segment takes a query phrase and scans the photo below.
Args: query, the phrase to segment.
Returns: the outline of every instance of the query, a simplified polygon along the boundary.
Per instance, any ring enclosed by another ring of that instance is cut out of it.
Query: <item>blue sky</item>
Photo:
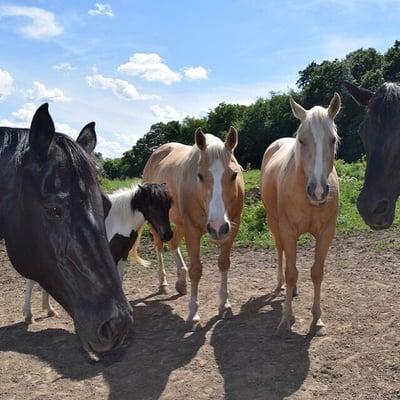
[[[188,115],[202,115],[222,101],[247,104],[273,91],[295,88],[297,73],[311,62],[344,57],[347,52],[363,47],[374,47],[383,52],[399,37],[400,2],[389,0],[307,0],[303,1],[219,0],[185,1],[181,0],[113,1],[26,1],[4,2],[0,2],[0,125],[29,126],[34,108],[48,100],[58,130],[75,136],[87,122],[96,121],[99,141],[97,150],[109,157],[119,156],[147,132],[151,124],[161,120],[181,119]]]

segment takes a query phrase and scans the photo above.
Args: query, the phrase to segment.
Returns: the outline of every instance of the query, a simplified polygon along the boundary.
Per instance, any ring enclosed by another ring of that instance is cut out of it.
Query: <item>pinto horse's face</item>
[[[367,162],[363,187],[358,198],[357,205],[360,214],[366,223],[373,229],[384,229],[390,227],[394,220],[396,201],[400,193],[400,85],[393,83],[385,83],[374,93],[366,89],[359,88],[349,83],[344,84],[355,101],[366,108],[366,115],[359,128],[359,133],[364,146]]]
[[[171,207],[172,201],[165,184],[153,184],[145,183],[147,184],[140,185],[137,193],[132,200],[132,208],[137,208],[142,213],[144,217],[152,226],[156,231],[158,235],[163,242],[167,242],[172,239],[173,233],[170,225],[169,212]]]
[[[297,164],[302,166],[304,173],[307,178],[306,188],[305,189],[310,203],[314,205],[324,204],[329,197],[329,193],[331,189],[329,185],[329,176],[333,169],[335,156],[338,140],[334,119],[339,112],[341,103],[339,95],[335,93],[328,108],[316,106],[309,110],[305,110],[302,106],[290,98],[290,103],[294,116],[300,120],[301,124],[297,132],[296,139],[295,155]]]
[[[225,143],[211,134],[204,134],[200,127],[195,134],[195,141],[197,146],[200,151],[200,159],[198,164],[197,177],[198,195],[204,206],[204,212],[206,216],[206,230],[211,239],[217,241],[221,241],[229,237],[232,227],[232,217],[240,214],[243,198],[243,180],[240,167],[234,157],[233,153],[238,141],[238,135],[236,130],[231,127],[228,133]]]
[[[29,147],[23,156],[19,184],[18,204],[15,205],[14,225],[10,227],[7,237],[7,247],[12,261],[21,274],[36,281],[58,301],[72,317],[77,331],[86,350],[90,350],[99,353],[118,347],[124,340],[132,322],[128,304],[122,290],[106,236],[104,221],[104,210],[108,205],[103,200],[89,153],[93,152],[96,142],[94,123],[87,125],[79,136],[76,143],[64,135],[56,134],[46,104],[40,107],[34,115],[29,133]]]

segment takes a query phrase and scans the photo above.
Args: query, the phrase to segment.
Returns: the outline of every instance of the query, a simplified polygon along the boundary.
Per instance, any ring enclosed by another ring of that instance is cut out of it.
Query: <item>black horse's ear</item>
[[[97,142],[97,139],[95,129],[95,122],[90,122],[92,123],[87,124],[81,131],[76,140],[77,143],[84,149],[87,154],[91,154],[94,150],[96,146]]]
[[[374,92],[370,91],[370,90],[355,86],[355,85],[349,82],[344,82],[344,85],[347,90],[352,97],[359,105],[363,106],[367,106],[370,100],[374,94]]]
[[[52,119],[48,111],[48,103],[45,103],[37,109],[33,117],[30,128],[29,135],[29,146],[31,154],[37,159],[41,161],[47,160],[50,148],[55,136],[55,127]]]

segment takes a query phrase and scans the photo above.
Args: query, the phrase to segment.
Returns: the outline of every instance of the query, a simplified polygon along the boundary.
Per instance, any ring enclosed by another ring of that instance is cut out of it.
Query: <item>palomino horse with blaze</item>
[[[294,321],[291,298],[295,295],[298,276],[296,265],[296,255],[297,241],[300,235],[309,232],[316,238],[315,257],[311,272],[314,289],[314,300],[312,308],[313,319],[310,332],[316,335],[325,335],[325,328],[321,319],[320,300],[320,292],[327,252],[334,235],[338,213],[339,185],[334,165],[335,152],[339,140],[334,120],[340,108],[340,97],[336,92],[327,109],[317,106],[307,111],[290,97],[290,103],[294,116],[301,121],[295,138],[285,138],[277,140],[268,147],[264,155],[261,171],[261,196],[267,212],[268,225],[274,237],[278,258],[278,284],[274,293],[278,295],[284,282],[283,261],[285,259],[286,298],[282,318],[278,328],[279,333],[289,332]]]
[[[106,238],[104,215],[107,201],[102,194],[97,179],[97,174],[91,156],[96,144],[96,136],[93,123],[87,125],[81,132],[76,142],[67,136],[56,132],[53,122],[48,112],[48,105],[44,104],[34,114],[30,129],[10,128],[0,128],[0,239],[4,237],[10,261],[21,275],[37,282],[58,301],[71,316],[85,349],[99,353],[105,352],[120,346],[124,341],[132,323],[131,311],[124,294]]]
[[[194,330],[200,327],[200,318],[198,312],[198,287],[202,272],[202,265],[200,259],[200,238],[207,232],[210,238],[219,244],[220,250],[218,265],[221,275],[219,314],[225,318],[233,314],[228,298],[228,272],[230,265],[230,253],[233,242],[238,232],[244,196],[244,186],[241,168],[235,158],[233,153],[238,141],[237,131],[231,127],[228,133],[225,143],[211,134],[205,134],[199,127],[195,133],[195,145],[189,146],[177,143],[164,144],[154,152],[146,164],[143,175],[144,181],[158,183],[165,182],[173,200],[170,215],[171,220],[176,226],[170,246],[175,258],[178,270],[177,291],[182,294],[186,294],[186,268],[178,246],[184,236],[190,261],[189,274],[191,282],[191,294],[187,319],[187,329]],[[162,244],[158,236],[154,234],[159,261],[162,265]],[[160,285],[166,287],[167,283],[165,279]]]
[[[357,202],[358,209],[365,222],[373,229],[385,229],[392,225],[395,214],[396,202],[400,194],[400,83],[383,83],[375,93],[367,89],[357,87],[346,81],[345,86],[357,103],[366,108],[366,115],[359,128],[359,133],[365,149],[367,162],[364,183]]]
[[[125,267],[129,253],[134,262],[146,266],[147,262],[138,256],[137,251],[140,237],[145,221],[148,221],[161,239],[166,242],[172,238],[172,232],[169,219],[169,212],[171,204],[171,199],[165,185],[151,184],[144,184],[118,190],[110,194],[102,200],[108,203],[105,212],[107,214],[105,219],[106,231],[112,255],[117,266],[122,281]],[[31,309],[31,297],[34,284],[33,280],[27,279],[25,293],[25,298],[23,310],[23,314],[27,323],[31,323],[33,320]],[[50,303],[48,293],[42,288],[42,307],[49,317],[58,315]]]

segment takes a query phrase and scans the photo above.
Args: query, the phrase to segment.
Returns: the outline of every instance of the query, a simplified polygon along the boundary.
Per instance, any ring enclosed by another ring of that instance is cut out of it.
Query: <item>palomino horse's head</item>
[[[344,83],[347,89],[356,102],[366,108],[366,115],[359,128],[359,133],[364,146],[367,161],[364,184],[357,202],[358,209],[365,222],[374,229],[387,229],[394,221],[396,201],[400,193],[400,85],[395,83],[383,83],[375,93],[366,89],[357,87],[349,83]]]
[[[327,108],[316,106],[309,110],[305,109],[290,97],[290,103],[294,116],[301,121],[296,137],[295,156],[297,165],[301,165],[307,178],[306,190],[310,203],[316,205],[323,204],[328,197],[330,186],[329,188],[328,178],[333,169],[336,150],[339,138],[338,137],[334,120],[340,109],[341,101],[339,96],[336,92]]]
[[[200,153],[197,166],[197,180],[198,194],[204,205],[203,211],[206,215],[206,221],[205,228],[211,239],[218,241],[226,239],[231,234],[232,223],[231,219],[233,215],[241,206],[243,192],[243,180],[241,172],[241,168],[234,157],[233,153],[238,141],[238,133],[232,126],[229,130],[225,143],[218,138],[210,134],[204,134],[200,127],[195,131],[195,140],[196,146]]]
[[[140,185],[132,201],[132,205],[139,210],[156,231],[158,235],[163,242],[167,242],[171,240],[173,233],[170,225],[169,212],[171,207],[172,201],[171,197],[168,192],[165,184],[153,184],[145,183],[147,184]]]
[[[80,134],[76,142],[64,135],[55,132],[54,124],[48,112],[48,105],[44,104],[36,111],[24,145],[15,161],[17,177],[15,184],[16,200],[10,210],[6,239],[7,249],[13,263],[21,274],[28,278],[36,281],[58,301],[72,317],[77,331],[85,348],[100,353],[116,348],[124,341],[132,322],[128,306],[107,241],[104,221],[105,203],[97,181],[97,174],[90,155],[96,144],[96,136],[93,123],[87,125]]]

